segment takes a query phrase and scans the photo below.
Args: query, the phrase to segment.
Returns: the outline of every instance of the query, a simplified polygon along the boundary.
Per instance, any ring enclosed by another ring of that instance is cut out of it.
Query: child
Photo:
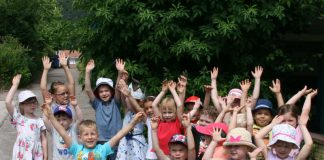
[[[143,134],[144,126],[144,122],[142,121],[135,125],[135,127],[124,137],[121,140],[118,147],[117,157],[116,158],[117,160],[132,159],[145,159],[145,155],[147,150],[147,144],[145,138]],[[143,101],[144,95],[139,88],[135,91],[129,91],[125,82],[124,79],[120,79],[117,86],[125,100],[125,114],[123,122],[123,127],[124,127],[129,124],[135,115],[135,114],[139,112],[143,112],[143,110],[140,106],[137,101]]]
[[[71,138],[75,141],[77,141],[77,127],[82,120],[83,118],[82,113],[80,108],[77,104],[76,98],[74,96],[70,96],[70,103],[73,107],[76,113],[76,118],[74,122],[73,117],[72,110],[68,107],[58,106],[53,110],[54,116],[59,123],[60,123]],[[68,148],[65,142],[58,132],[53,126],[46,116],[42,116],[47,129],[51,135],[52,139],[53,159],[59,159],[72,160],[73,156],[68,152]],[[45,100],[47,104],[51,104],[52,100],[51,95],[47,95]]]
[[[53,110],[58,106],[68,107],[72,110],[73,116],[74,118],[74,111],[73,107],[70,106],[69,101],[69,96],[74,96],[75,94],[75,83],[72,75],[67,65],[67,59],[65,54],[63,53],[59,53],[59,58],[61,66],[62,66],[67,77],[68,82],[66,86],[63,82],[57,81],[58,82],[53,82],[49,90],[47,90],[47,78],[48,72],[51,67],[51,63],[48,57],[44,56],[42,59],[44,69],[42,75],[40,85],[40,87],[44,102],[48,92],[50,92],[53,99],[53,103],[51,103],[52,110]]]
[[[199,100],[199,107],[197,108],[196,109],[195,113],[191,115],[192,118],[191,119],[192,123],[197,123],[197,122],[199,119],[200,111],[202,108],[202,103],[200,102],[200,98],[196,96],[191,96],[187,98],[184,103],[186,109],[186,113],[187,113],[191,112],[194,108],[194,105],[197,100]]]
[[[266,126],[271,122],[274,115],[274,110],[273,110],[271,101],[270,101],[266,99],[259,99],[257,102],[256,106],[253,110],[253,118],[255,123],[253,126],[253,135],[256,135],[260,129],[261,129]],[[265,144],[268,144],[269,142],[269,137],[272,137],[268,135],[265,135],[263,141],[264,139]]]
[[[154,117],[152,106],[152,104],[155,98],[154,96],[147,96],[143,102],[144,110],[147,116],[146,120],[147,132],[147,139],[148,143],[147,150],[145,158],[148,160],[157,160],[157,157],[153,149],[152,140],[152,135],[151,122],[151,118]]]
[[[248,152],[250,152],[255,148],[256,148],[254,144],[252,142],[251,134],[244,128],[235,128],[231,130],[230,130],[228,135],[227,136],[225,142],[222,144],[225,146],[229,153],[229,159],[232,160],[247,160],[249,159],[249,155]],[[221,141],[223,139],[221,139],[214,141],[217,143]],[[219,135],[220,135],[220,131],[218,130]]]
[[[6,107],[11,118],[11,122],[17,130],[17,137],[14,145],[13,150],[12,160],[23,159],[29,159],[38,160],[47,159],[47,149],[46,128],[44,124],[43,120],[35,115],[35,111],[38,105],[38,102],[35,94],[31,91],[27,90],[20,92],[18,96],[19,106],[19,113],[13,105],[13,98],[16,91],[19,85],[21,79],[21,75],[19,74],[13,77],[12,84],[5,101]]]
[[[299,122],[299,126],[305,141],[305,143],[299,153],[293,152],[293,149],[299,148],[299,144],[296,140],[297,132],[295,128],[288,124],[279,124],[284,120],[283,116],[278,116],[273,119],[272,123],[260,130],[255,136],[255,141],[258,147],[262,147],[263,148],[262,152],[265,158],[270,160],[275,159],[283,159],[287,160],[300,159],[306,159],[308,156],[310,154],[313,142],[309,132],[306,127],[307,122],[309,117],[305,115],[301,115]],[[268,149],[262,139],[272,128],[272,136],[271,140],[268,145],[271,149]]]
[[[98,130],[99,135],[98,142],[99,144],[103,144],[110,140],[121,128],[122,124],[120,112],[120,92],[116,89],[114,89],[112,80],[108,78],[101,78],[97,79],[96,84],[94,91],[92,90],[90,80],[90,75],[95,66],[94,60],[90,60],[87,64],[86,68],[85,77],[85,90],[89,98],[93,108],[95,111],[96,123]],[[118,80],[122,71],[123,73],[125,63],[122,60],[118,59],[116,61],[116,67],[118,70]],[[109,157],[115,159],[116,154],[118,149],[114,147],[115,153]]]
[[[179,134],[174,134],[168,141],[168,147],[170,151],[170,152],[169,156],[164,153],[159,144],[162,141],[158,141],[157,131],[158,129],[158,118],[156,117],[152,118],[152,124],[151,122],[152,130],[152,135],[153,147],[156,152],[158,159],[163,160],[172,160],[176,159],[183,160],[195,160],[196,158],[195,153],[193,136],[191,130],[190,118],[188,114],[187,115],[183,115],[182,121],[182,125],[186,128],[187,136],[187,137],[183,135]]]
[[[78,128],[79,134],[79,141],[83,144],[80,144],[72,139],[66,131],[58,122],[55,118],[51,111],[48,104],[43,104],[42,109],[44,114],[52,123],[54,127],[59,133],[62,137],[66,144],[69,149],[69,152],[73,155],[74,159],[106,159],[109,155],[113,154],[112,146],[113,147],[118,144],[119,140],[127,134],[138,122],[142,121],[145,116],[146,115],[142,112],[137,113],[133,120],[126,126],[122,129],[107,142],[103,144],[97,144],[99,137],[95,121],[89,120],[83,120],[80,124]]]
[[[168,82],[164,81],[162,86],[162,90],[155,99],[152,104],[153,108],[154,115],[158,116],[160,120],[159,123],[158,131],[157,131],[160,147],[164,153],[164,154],[169,155],[168,141],[169,141],[171,137],[175,134],[181,134],[181,125],[180,120],[183,113],[183,107],[179,97],[175,89],[176,85],[175,82],[171,81]],[[162,98],[165,94],[168,89],[169,89],[173,96],[173,98],[167,97],[163,99],[158,108],[158,105]]]
[[[203,140],[200,145],[201,147],[199,151],[197,159],[209,159],[213,157],[214,158],[227,158],[228,156],[224,148],[223,147],[222,142],[217,145],[213,145],[212,149],[212,152],[205,154],[207,150],[206,150],[209,146],[211,143],[213,138],[212,134],[215,128],[218,128],[222,130],[222,137],[224,137],[225,139],[227,132],[228,134],[228,127],[226,124],[217,122],[218,123],[213,123],[206,126],[196,126],[197,131],[203,135]]]

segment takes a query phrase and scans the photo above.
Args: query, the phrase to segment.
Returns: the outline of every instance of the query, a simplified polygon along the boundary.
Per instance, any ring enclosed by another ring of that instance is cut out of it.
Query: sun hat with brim
[[[242,90],[235,88],[233,89],[231,89],[228,94],[228,96],[232,96],[236,98],[241,98],[242,94]]]
[[[200,133],[204,134],[205,135],[212,135],[214,128],[218,128],[222,129],[222,130],[226,135],[228,132],[228,126],[224,123],[212,123],[206,126],[202,126],[198,125],[196,126],[196,130]]]
[[[53,115],[54,113],[54,116],[60,113],[64,113],[70,118],[72,118],[72,112],[69,106],[57,106],[54,110]]]
[[[297,132],[295,128],[288,124],[279,124],[274,126],[271,132],[272,132],[272,136],[271,140],[268,145],[268,146],[272,146],[274,144],[278,141],[280,140],[286,142],[291,143],[295,145],[295,148],[300,148],[300,147],[296,140],[297,134]]]
[[[132,91],[131,89],[131,94],[134,99],[140,100],[144,100],[145,96],[145,94],[139,89],[135,91]]]
[[[257,103],[256,101],[256,105],[255,107],[252,111],[253,113],[260,109],[266,109],[270,110],[271,114],[274,115],[275,115],[275,111],[274,111],[272,102],[270,100],[266,99],[258,99]]]
[[[98,78],[96,82],[96,85],[95,90],[97,90],[97,88],[101,85],[107,85],[112,88],[114,88],[113,85],[113,81],[111,79],[107,78],[106,78],[100,77],[102,78]]]
[[[26,91],[21,91],[18,96],[18,99],[19,103],[23,102],[28,99],[31,98],[35,97],[36,98],[37,97],[33,92],[29,90],[24,90]]]
[[[180,134],[176,134],[172,136],[169,142],[169,144],[175,143],[179,143],[184,145],[187,146],[187,141],[186,136]]]
[[[244,145],[252,148],[253,149],[257,147],[252,143],[252,138],[250,132],[249,132],[244,128],[235,128],[231,130],[230,131],[227,136],[225,142],[222,144],[225,146],[242,145]]]

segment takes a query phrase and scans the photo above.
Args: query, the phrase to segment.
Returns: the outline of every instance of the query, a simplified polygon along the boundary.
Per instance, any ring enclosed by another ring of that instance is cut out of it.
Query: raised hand
[[[277,79],[274,81],[273,79],[272,84],[272,88],[270,85],[269,88],[273,93],[280,93],[281,91],[281,86],[280,81],[281,80]]]
[[[144,112],[140,112],[136,113],[136,114],[132,121],[136,124],[144,120],[146,116]]]
[[[168,89],[168,82],[169,84],[168,80],[164,80],[162,83],[162,91],[166,92]]]
[[[12,85],[14,85],[18,86],[20,83],[21,78],[21,74],[18,74],[14,76],[12,80]]]
[[[47,104],[51,104],[52,102],[52,96],[50,92],[47,92],[45,95],[45,103]]]
[[[249,89],[251,85],[251,81],[248,80],[250,79],[246,79],[240,82],[240,86],[243,92],[246,91],[246,93]]]
[[[263,147],[259,147],[255,149],[251,152],[248,152],[248,154],[250,158],[251,159],[255,159],[259,153],[263,150]]]
[[[158,127],[158,122],[159,118],[156,116],[154,117],[152,117],[151,120],[151,126],[152,130],[156,130]]]
[[[130,94],[130,91],[128,90],[126,82],[122,79],[120,79],[117,85],[118,90],[124,95],[127,96]]]
[[[44,103],[44,104],[41,105],[41,109],[43,113],[47,118],[51,115],[53,114],[49,104]]]
[[[204,89],[205,93],[211,93],[211,90],[214,88],[210,85],[204,85]]]
[[[182,117],[181,121],[182,125],[186,128],[190,127],[191,124],[190,119],[190,115],[188,114],[183,114]]]
[[[77,106],[77,101],[76,97],[71,95],[70,97],[69,95],[70,101],[70,103],[73,107]]]
[[[214,67],[213,68],[211,72],[211,79],[217,79],[218,73],[218,68]]]
[[[170,82],[169,80],[168,87],[170,91],[172,90],[175,90],[176,86],[176,83],[175,82],[171,80]]]
[[[121,59],[117,58],[119,59],[116,59],[116,69],[120,72],[124,71],[125,69],[125,62]]]
[[[314,98],[317,94],[318,93],[316,88],[315,90],[312,90],[309,94],[308,92],[307,97]]]
[[[182,75],[179,76],[181,77],[178,77],[177,89],[178,93],[183,93],[186,87],[187,83],[187,77],[186,77]]]
[[[221,137],[222,129],[220,128],[213,128],[212,136],[212,140],[216,142],[217,143],[224,140],[226,139]]]
[[[228,95],[226,98],[227,102],[226,100],[228,106],[231,106],[233,104],[235,97],[231,95]]]
[[[67,66],[67,63],[68,57],[66,57],[65,53],[61,52],[57,55],[59,56],[59,61],[62,66]]]
[[[311,93],[313,89],[312,88],[308,89],[307,88],[306,84],[303,89],[298,92],[302,93],[302,95],[306,95],[310,93],[310,91]]]
[[[271,123],[275,125],[282,123],[282,122],[284,119],[284,117],[282,115],[278,116],[278,115],[274,117]]]
[[[121,75],[121,79],[123,79],[126,83],[129,77],[129,75],[127,71],[125,70],[123,71],[122,71]]]
[[[51,67],[52,62],[50,62],[50,58],[46,56],[44,56],[43,58],[42,56],[42,61],[44,69],[45,70],[49,70]]]
[[[245,105],[241,106],[236,106],[230,109],[230,111],[233,111],[233,113],[238,113],[241,109],[245,107]]]
[[[251,72],[254,78],[257,79],[257,78],[260,79],[262,74],[263,70],[262,66],[256,66],[254,72],[252,70]]]
[[[90,59],[87,64],[86,67],[86,72],[88,72],[92,71],[95,67],[95,63],[93,59]]]

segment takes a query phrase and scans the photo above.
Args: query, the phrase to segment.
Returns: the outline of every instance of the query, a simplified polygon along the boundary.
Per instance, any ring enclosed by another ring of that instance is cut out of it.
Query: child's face
[[[198,125],[203,126],[207,126],[209,124],[213,123],[214,121],[209,115],[205,114],[201,114],[199,118]]]
[[[243,145],[232,145],[234,146],[229,146],[229,150],[230,158],[232,160],[245,160],[247,157],[248,151],[249,153],[249,148],[247,146]]]
[[[72,122],[72,119],[67,116],[68,115],[62,114],[58,114],[60,115],[56,115],[55,117],[58,122],[65,128],[65,130],[69,129]]]
[[[288,112],[283,115],[284,119],[282,122],[284,124],[288,124],[296,128],[297,126],[297,119],[291,115],[291,112]]]
[[[187,147],[181,144],[176,144],[176,143],[174,144],[170,144],[169,147],[170,153],[170,157],[172,160],[176,159],[177,160],[186,160],[187,158],[188,153],[187,152]]]
[[[101,85],[100,87],[99,85],[98,91],[99,99],[100,99],[105,102],[109,101],[111,99],[112,93],[108,85]]]
[[[272,116],[270,110],[266,109],[258,109],[258,110],[254,112],[253,116],[256,124],[261,127],[263,127],[267,125],[271,122],[272,118]]]
[[[163,107],[161,111],[163,120],[167,122],[168,122],[172,121],[176,119],[176,111],[173,107],[169,106],[171,107]]]
[[[186,105],[185,103],[186,113],[188,113],[193,110],[194,104],[195,103],[187,103]],[[199,119],[200,112],[199,108],[196,113],[191,117],[191,121],[195,122],[196,121]]]
[[[97,130],[95,126],[92,126],[86,127],[85,126],[80,130],[79,139],[83,144],[86,148],[93,148],[95,147],[98,140],[98,135]]]
[[[152,103],[152,101],[148,101],[144,103],[144,107],[146,115],[150,118],[152,118],[153,114]]]
[[[58,86],[57,87],[55,94],[54,92],[53,98],[55,102],[61,105],[65,105],[68,104],[69,100],[69,95],[67,87],[64,85],[60,85]]]
[[[26,114],[30,114],[34,113],[37,107],[38,103],[36,98],[30,98],[26,100],[25,101],[20,103],[21,107],[19,108],[23,109],[24,116]]]
[[[294,144],[282,141],[278,140],[280,141],[277,141],[274,145],[273,143],[272,148],[276,153],[276,154],[279,158],[284,159],[288,157],[290,153],[294,146]]]

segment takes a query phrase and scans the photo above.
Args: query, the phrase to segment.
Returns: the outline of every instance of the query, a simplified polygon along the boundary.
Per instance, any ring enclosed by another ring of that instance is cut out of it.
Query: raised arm
[[[200,108],[200,104],[201,104],[200,98],[196,100],[192,110],[189,112],[190,117],[193,117],[199,109]]]
[[[247,125],[247,129],[246,127],[247,131],[248,131],[252,134],[251,135],[253,134],[253,123],[254,123],[252,111],[252,103],[250,99],[248,99],[246,103],[246,113],[247,119],[246,121]]]
[[[170,91],[173,97],[177,107],[177,116],[179,120],[182,118],[182,115],[184,111],[183,101],[182,103],[175,89],[176,85],[176,83],[172,81],[171,80],[168,84],[169,91]]]
[[[298,122],[299,122],[299,126],[302,133],[304,139],[304,143],[305,143],[301,149],[296,159],[298,160],[302,160],[307,159],[308,155],[311,153],[313,142],[312,138],[306,126],[308,121],[309,117],[308,115],[301,115]]]
[[[212,136],[212,140],[208,146],[206,150],[202,159],[205,160],[212,159],[215,149],[218,143],[226,139],[224,138],[222,138],[221,135],[222,129],[218,128],[214,128],[213,131]]]
[[[61,124],[57,121],[53,114],[49,105],[47,104],[43,104],[41,107],[43,114],[44,115],[50,120],[53,126],[63,139],[68,148],[70,147],[72,143],[72,139]]]
[[[91,79],[90,81],[91,72],[94,68],[95,67],[95,63],[93,59],[92,59],[88,61],[85,72],[85,90],[91,102],[94,101],[95,97],[95,96],[91,87]]]
[[[307,89],[307,86],[306,86],[301,90],[299,91],[285,103],[288,104],[294,104],[303,96],[311,92],[313,90],[311,89]]]
[[[233,112],[231,118],[231,120],[229,126],[229,130],[231,130],[235,128],[236,128],[237,122],[237,115],[240,110],[244,107],[246,106],[237,106],[233,108],[232,107]]]
[[[41,133],[41,143],[43,151],[43,158],[44,160],[48,160],[48,144],[47,146],[48,142],[46,135],[46,130],[42,130]]]
[[[279,107],[285,104],[284,101],[281,91],[281,87],[280,80],[278,79],[274,80],[276,81],[272,81],[272,88],[270,85],[269,88],[275,95],[277,102],[278,107]]]
[[[12,103],[13,103],[13,98],[15,94],[16,90],[17,91],[21,78],[21,74],[18,74],[14,76],[12,81],[12,85],[6,97],[5,102],[7,110],[10,116],[12,117],[14,112],[14,107]]]
[[[46,127],[46,129],[51,135],[52,133],[52,125],[51,123],[44,113],[43,114],[42,118],[44,123]],[[45,96],[45,103],[49,105],[52,103],[52,96],[50,92],[47,92]]]
[[[242,91],[242,95],[240,101],[240,106],[246,105],[244,104],[246,103],[248,96],[248,91],[251,85],[251,81],[250,83],[249,79],[246,79],[240,82],[240,86]]]
[[[72,74],[68,67],[68,58],[65,53],[61,52],[58,56],[59,56],[59,61],[61,65],[64,70],[65,74],[67,78],[67,82],[68,82],[67,84],[69,92],[69,96],[70,95],[74,96],[75,94],[75,82]]]
[[[165,95],[167,90],[168,90],[168,82],[169,81],[165,80],[162,83],[162,89],[161,91],[157,96],[152,103],[152,106],[154,115],[159,116],[157,117],[162,118],[162,115],[161,114],[158,106],[161,100],[164,96]]]
[[[188,160],[196,160],[195,145],[195,143],[194,138],[192,133],[191,124],[190,115],[188,114],[183,114],[181,121],[182,125],[186,128],[186,134],[188,146]]]
[[[78,104],[77,101],[76,97],[74,96],[70,96],[70,103],[74,108],[76,116],[76,123],[78,126],[83,119],[83,115],[81,109]]]
[[[283,120],[283,116],[277,116],[273,118],[272,122],[268,125],[262,128],[255,136],[255,142],[257,146],[258,147],[263,148],[262,151],[262,153],[264,157],[268,157],[267,155],[267,153],[268,155],[267,150],[268,152],[267,147],[263,140],[263,137],[271,131],[273,127],[274,126],[281,123]]]
[[[137,113],[138,112],[142,112],[144,111],[137,102],[131,95],[129,90],[128,90],[126,82],[125,83],[124,79],[120,79],[118,83],[118,86],[117,87],[122,94],[126,98],[127,98],[130,104],[130,108],[128,109],[133,109],[131,110]],[[128,108],[127,106],[126,108]]]
[[[109,140],[109,145],[112,147],[116,146],[123,137],[133,129],[136,124],[142,121],[145,117],[145,113],[143,112],[138,112],[129,124],[128,124],[124,127],[114,136]]]
[[[185,99],[186,93],[187,79],[188,78],[182,75],[179,76],[181,77],[178,77],[177,90],[181,101],[183,104]]]
[[[204,85],[205,95],[204,99],[203,106],[209,106],[210,104],[211,94],[212,86],[210,85]]]
[[[308,94],[307,95],[305,100],[304,103],[302,110],[302,111],[301,115],[308,116],[310,112],[311,108],[311,102],[312,98],[314,98],[317,94],[317,90],[318,89],[314,90]]]
[[[43,71],[40,83],[40,89],[43,97],[43,101],[45,102],[45,98],[48,91],[47,88],[47,78],[48,72],[51,67],[52,61],[51,63],[49,57],[45,56],[43,58],[42,56],[43,70]]]
[[[218,74],[218,68],[214,67],[213,66],[213,70],[211,72],[211,88],[212,86],[211,95],[211,99],[218,112],[220,113],[222,108],[220,106],[218,99],[217,83],[217,79],[216,81]]]
[[[116,59],[116,65],[115,65],[118,72],[118,74],[116,82],[117,84],[121,78],[122,74],[125,70],[125,62],[121,59]],[[121,102],[121,94],[116,85],[115,89],[115,93],[114,98],[117,102]]]
[[[153,148],[159,160],[169,160],[169,157],[168,156],[164,154],[163,150],[160,148],[157,134],[158,122],[158,117],[153,117],[151,120],[152,137],[152,142]]]
[[[263,70],[262,66],[257,66],[256,65],[255,70],[254,72],[251,72],[254,78],[255,78],[254,87],[252,95],[252,109],[254,108],[257,101],[259,97],[260,91],[261,75],[262,77]]]

